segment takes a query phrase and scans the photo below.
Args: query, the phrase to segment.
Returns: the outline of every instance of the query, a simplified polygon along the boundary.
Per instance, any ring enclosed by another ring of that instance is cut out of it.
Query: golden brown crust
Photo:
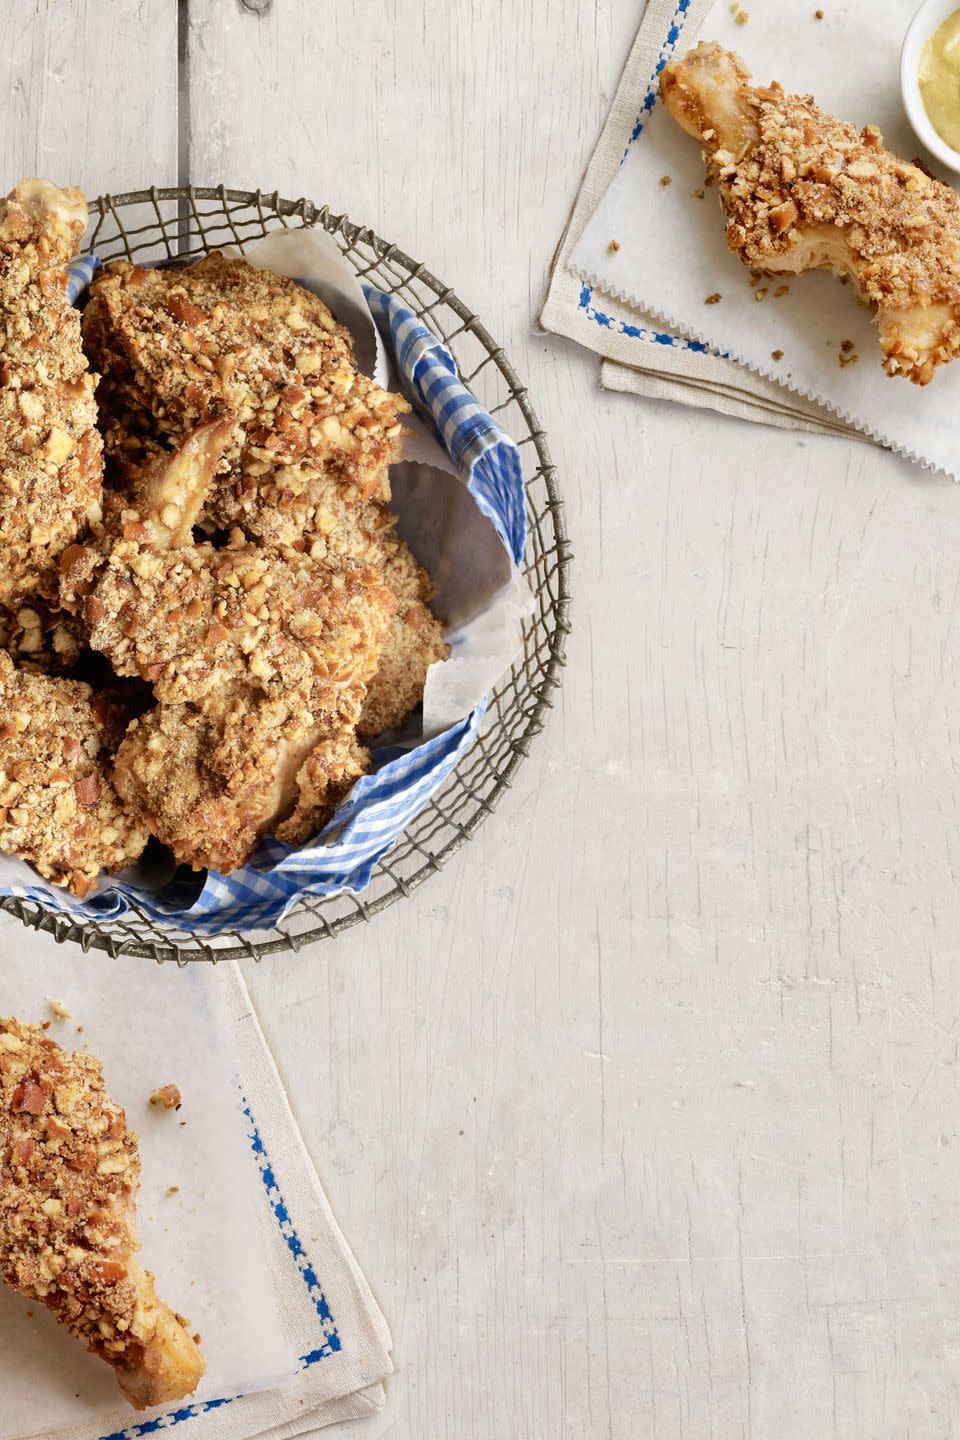
[[[702,141],[709,179],[717,182],[728,223],[728,243],[747,266],[777,274],[821,267],[853,275],[862,299],[876,310],[886,371],[926,385],[937,367],[960,353],[960,200],[953,189],[884,149],[876,125],[858,129],[821,112],[810,96],[787,96],[778,84],[752,88],[743,61],[716,45],[702,43],[682,59],[669,62],[661,76],[661,92],[667,109],[682,126]]]
[[[136,860],[148,839],[123,804],[110,778],[111,753],[123,732],[125,720],[104,697],[96,697],[86,683],[19,672],[5,653],[0,652],[0,849],[32,863],[42,876],[83,896],[89,891],[101,870],[117,871]]]
[[[0,1018],[0,1275],[13,1290],[52,1309],[59,1321],[91,1351],[115,1367],[121,1387],[138,1409],[180,1398],[194,1390],[204,1371],[202,1357],[184,1322],[157,1299],[152,1278],[136,1260],[135,1199],[141,1170],[136,1137],[128,1128],[124,1112],[106,1093],[99,1061],[86,1054],[65,1052],[37,1026]]]
[[[123,261],[112,262],[94,282],[84,321],[85,341],[104,375],[100,398],[106,417],[107,453],[127,478],[157,441],[176,445],[198,425],[230,412],[237,418],[205,513],[214,527],[240,526],[250,538],[267,544],[292,545],[314,535],[331,537],[366,500],[389,498],[387,467],[399,454],[406,401],[384,391],[356,369],[350,333],[336,321],[320,299],[288,278],[215,253],[184,269],[145,270]],[[131,425],[131,417],[145,410],[153,419],[146,436],[142,420]]]
[[[80,317],[67,298],[65,264],[76,253],[85,226],[86,206],[80,191],[61,191],[43,181],[22,181],[0,205],[0,603],[9,606],[32,594],[52,598],[56,592],[56,562],[61,551],[98,515],[101,480],[101,441],[95,426],[94,377],[89,372],[80,344]]]
[[[422,700],[427,672],[431,664],[447,659],[449,648],[444,641],[442,626],[426,605],[433,590],[430,579],[403,541],[392,533],[383,540],[384,559],[383,577],[397,604],[380,657],[376,673],[369,683],[358,728],[362,734],[373,735],[401,725]]]

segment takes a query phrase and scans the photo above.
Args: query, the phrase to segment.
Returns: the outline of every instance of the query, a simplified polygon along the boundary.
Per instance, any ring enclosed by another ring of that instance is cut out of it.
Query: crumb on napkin
[[[54,999],[50,999],[48,1003],[50,1011],[57,1019],[68,1020],[72,1018],[71,1013],[62,1003]]]

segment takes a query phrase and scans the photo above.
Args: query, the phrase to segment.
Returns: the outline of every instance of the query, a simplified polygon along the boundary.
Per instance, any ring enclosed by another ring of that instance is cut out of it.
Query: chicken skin
[[[660,94],[671,117],[703,145],[709,181],[716,182],[727,221],[727,243],[749,268],[780,276],[817,268],[852,277],[861,299],[875,311],[885,372],[925,386],[938,368],[960,354],[960,198],[952,188],[885,150],[879,130],[870,124],[861,131],[820,111],[810,96],[787,96],[779,85],[751,87],[750,73],[738,56],[713,43],[700,43],[683,58],[669,61],[660,75]]]
[[[59,189],[45,180],[22,180],[0,204],[0,605],[15,608],[20,601],[55,597],[58,555],[99,513],[102,470],[100,438],[96,428],[95,383],[81,348],[79,315],[67,298],[65,265],[78,249],[86,223],[86,203],[80,191]]]
[[[0,1277],[18,1293],[49,1308],[72,1335],[114,1368],[122,1391],[137,1410],[174,1401],[194,1392],[205,1371],[203,1359],[185,1320],[157,1298],[153,1276],[136,1260],[135,1199],[141,1170],[136,1137],[128,1128],[125,1113],[106,1094],[100,1062],[88,1054],[65,1052],[37,1026],[0,1018]]]

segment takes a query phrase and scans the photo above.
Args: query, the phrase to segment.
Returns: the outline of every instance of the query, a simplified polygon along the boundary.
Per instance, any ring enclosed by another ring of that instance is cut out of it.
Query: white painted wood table
[[[40,172],[95,193],[186,179],[301,193],[368,221],[455,286],[502,341],[528,383],[551,439],[577,556],[571,661],[558,707],[497,813],[450,865],[406,902],[337,940],[248,969],[251,990],[332,1201],[392,1321],[398,1371],[385,1413],[349,1433],[417,1440],[646,1440],[929,1439],[960,1434],[960,948],[957,688],[960,672],[960,493],[866,444],[780,433],[600,392],[596,360],[533,329],[547,266],[639,21],[640,0],[483,0],[425,7],[417,0],[276,0],[261,19],[234,0],[180,0],[188,85],[178,90],[178,10],[171,0],[12,0],[0,9],[3,175]],[[31,945],[41,966],[50,944],[4,922],[0,946]]]

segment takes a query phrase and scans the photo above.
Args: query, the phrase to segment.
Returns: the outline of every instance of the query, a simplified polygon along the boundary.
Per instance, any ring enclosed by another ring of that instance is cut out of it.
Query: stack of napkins
[[[791,278],[785,290],[774,281],[759,303],[746,268],[728,250],[716,189],[702,192],[704,173],[698,145],[671,120],[657,100],[657,78],[664,62],[702,39],[715,40],[741,54],[759,85],[777,78],[788,93],[812,93],[823,110],[859,125],[877,123],[889,149],[912,159],[920,149],[903,113],[898,80],[898,50],[914,7],[899,0],[849,0],[834,6],[783,5],[779,0],[745,0],[742,6],[715,0],[650,0],[608,119],[557,254],[541,321],[545,329],[571,337],[604,356],[601,381],[608,388],[673,400],[789,427],[862,434],[958,479],[960,458],[955,419],[960,403],[960,364],[944,367],[924,389],[884,375],[871,313],[832,277],[821,273]],[[719,293],[722,301],[706,306],[706,296]]]
[[[156,1273],[157,1292],[199,1332],[208,1371],[196,1396],[174,1407],[137,1414],[123,1401],[111,1368],[88,1354],[43,1309],[0,1287],[0,1440],[124,1440],[175,1427],[184,1440],[245,1440],[262,1436],[294,1436],[337,1421],[375,1413],[385,1401],[384,1382],[392,1370],[387,1325],[332,1213],[297,1127],[236,965],[157,966],[149,962],[81,954],[75,947],[42,959],[9,921],[0,942],[0,1014],[34,1022],[50,1021],[49,1036],[68,1049],[86,1048],[101,1059],[108,1088],[140,1135],[143,1175],[138,1211],[143,1263]],[[168,1082],[178,1085],[184,1102],[178,1112],[149,1105],[149,1094]],[[71,1017],[57,1017],[51,1003]]]

